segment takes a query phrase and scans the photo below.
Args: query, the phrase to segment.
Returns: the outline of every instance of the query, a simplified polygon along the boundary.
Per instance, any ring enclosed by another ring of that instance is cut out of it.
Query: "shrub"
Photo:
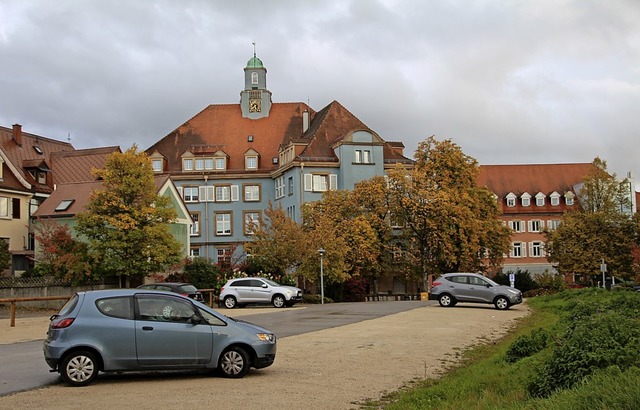
[[[303,303],[314,304],[320,304],[321,302],[321,296],[317,294],[303,294]],[[333,300],[327,297],[324,298],[324,303],[333,303]]]
[[[506,273],[500,273],[495,276],[493,280],[500,284],[510,286],[509,274],[514,273],[515,277],[515,287],[524,293],[533,289],[539,288],[538,284],[531,276],[529,271],[519,269],[514,272],[510,271]]]
[[[544,328],[541,328],[529,335],[525,335],[521,336],[513,342],[507,350],[505,360],[509,363],[513,363],[523,358],[528,357],[542,350],[547,346],[549,339],[549,335]]]
[[[550,273],[547,271],[537,276],[536,280],[541,288],[550,290],[555,292],[559,292],[563,290],[567,287],[566,283],[562,275],[557,275]]]

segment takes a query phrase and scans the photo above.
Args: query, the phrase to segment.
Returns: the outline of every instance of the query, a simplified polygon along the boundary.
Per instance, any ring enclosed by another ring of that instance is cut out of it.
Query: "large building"
[[[157,174],[169,174],[181,193],[194,221],[191,231],[191,255],[205,257],[215,262],[230,262],[243,256],[242,244],[251,238],[248,222],[258,219],[270,202],[285,209],[291,218],[300,222],[302,204],[320,199],[323,192],[336,189],[351,189],[360,181],[383,175],[398,163],[409,164],[413,162],[403,155],[403,143],[387,142],[339,103],[335,100],[318,112],[302,102],[277,103],[272,101],[272,93],[267,88],[267,71],[261,60],[254,55],[244,69],[244,88],[240,93],[240,103],[209,105],[190,119],[147,149]]]
[[[54,183],[51,171],[52,155],[58,152],[75,150],[71,144],[54,140],[46,137],[24,132],[20,124],[15,124],[12,128],[0,127],[0,239],[8,242],[12,258],[11,267],[1,274],[14,276],[31,269],[34,264],[34,252],[35,246],[31,216],[42,202],[50,196],[54,189]]]

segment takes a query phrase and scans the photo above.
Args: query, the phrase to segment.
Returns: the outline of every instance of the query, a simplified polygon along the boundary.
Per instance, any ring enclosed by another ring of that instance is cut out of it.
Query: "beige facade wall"
[[[8,204],[8,211],[0,211],[0,238],[9,241],[9,248],[11,252],[24,250],[28,247],[29,229],[29,201],[32,195],[26,195],[14,192],[0,191],[0,206],[6,200]],[[19,200],[19,218],[13,218],[16,213],[14,207],[15,199]]]

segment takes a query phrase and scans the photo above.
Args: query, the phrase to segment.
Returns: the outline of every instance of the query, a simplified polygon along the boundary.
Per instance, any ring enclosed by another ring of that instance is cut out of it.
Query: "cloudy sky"
[[[482,164],[591,162],[597,155],[608,162],[609,170],[625,177],[629,170],[640,180],[640,0],[496,0],[492,1],[378,0],[235,0],[130,1],[126,0],[1,0],[0,5],[0,126],[22,125],[24,131],[62,140],[69,138],[76,149],[119,144],[124,150],[135,143],[144,150],[210,104],[238,103],[244,83],[243,69],[253,53],[253,44],[268,70],[267,84],[275,102],[306,101],[317,111],[335,99],[388,141],[402,141],[410,158],[419,142],[434,134],[438,140],[451,139]]]

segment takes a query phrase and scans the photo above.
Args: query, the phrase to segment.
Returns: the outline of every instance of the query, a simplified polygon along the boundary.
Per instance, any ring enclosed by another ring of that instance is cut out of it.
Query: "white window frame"
[[[545,206],[545,197],[546,197],[543,193],[539,193],[535,196],[536,200],[536,206],[540,207]]]
[[[231,202],[231,186],[229,185],[216,185],[215,188],[215,202]]]
[[[516,200],[517,198],[515,194],[511,193],[509,193],[506,197],[506,203],[507,207],[515,207],[516,205]]]
[[[357,163],[362,163],[362,150],[355,150],[354,153],[354,162]]]
[[[259,202],[261,193],[260,190],[260,185],[258,184],[252,184],[250,185],[245,185],[243,191],[244,191],[243,196],[245,202]]]
[[[548,220],[546,226],[551,230],[555,230],[561,224],[561,220]]]
[[[193,171],[194,169],[194,159],[192,158],[185,158],[187,159],[183,159],[183,171]]]
[[[282,176],[275,179],[275,198],[277,199],[281,198],[285,196],[285,181],[284,176]]]
[[[252,85],[256,85],[259,84],[259,78],[258,73],[254,71],[254,72],[251,73],[251,83]]]
[[[510,220],[509,222],[508,220],[508,225],[511,230],[516,233],[520,233],[524,232],[524,221],[520,220]]]
[[[361,151],[363,152],[362,162],[366,164],[370,164],[371,162],[371,151],[369,150],[365,150]]]
[[[0,218],[8,219],[10,217],[11,213],[10,206],[11,202],[11,198],[2,196],[0,196]]]
[[[246,156],[245,159],[245,168],[248,170],[253,170],[258,169],[258,157],[254,155],[250,156]]]
[[[525,192],[521,197],[521,205],[524,207],[529,207],[531,203],[531,195]]]
[[[530,257],[537,258],[541,258],[546,256],[545,251],[544,242],[538,241],[534,241],[529,243],[529,253]]]
[[[196,213],[192,213],[191,216],[193,223],[190,227],[190,236],[199,236],[200,234],[200,223],[199,219],[201,214],[198,212]]]
[[[232,236],[232,212],[215,212],[215,222],[216,236]]]
[[[226,158],[224,157],[215,157],[214,160],[214,166],[215,170],[226,170]]]
[[[575,195],[571,192],[567,192],[569,193],[565,194],[565,204],[569,206],[570,206],[574,205],[574,201]]]
[[[528,231],[531,232],[541,232],[544,228],[544,221],[542,220],[532,220],[528,221]]]
[[[244,233],[246,236],[250,236],[255,234],[254,230],[249,229],[251,223],[259,224],[260,216],[260,212],[258,211],[246,211],[244,214]]]
[[[550,202],[551,206],[559,206],[560,204],[560,194],[556,193],[558,192],[553,192],[550,196]]]
[[[337,190],[337,174],[327,174],[323,173],[321,174],[304,174],[304,190],[310,192],[324,192],[328,190]]]
[[[195,170],[197,171],[201,171],[205,169],[205,159],[203,158],[196,158],[195,161]]]
[[[152,166],[153,172],[162,172],[163,168],[163,160],[161,159],[153,159],[152,162]]]
[[[200,200],[200,191],[199,187],[195,186],[185,186],[181,188],[183,193],[183,198],[185,202],[199,202]],[[194,198],[193,192],[195,192],[195,196]]]
[[[509,256],[512,258],[522,258],[526,257],[526,242],[521,242],[517,241],[519,242],[512,242]]]

